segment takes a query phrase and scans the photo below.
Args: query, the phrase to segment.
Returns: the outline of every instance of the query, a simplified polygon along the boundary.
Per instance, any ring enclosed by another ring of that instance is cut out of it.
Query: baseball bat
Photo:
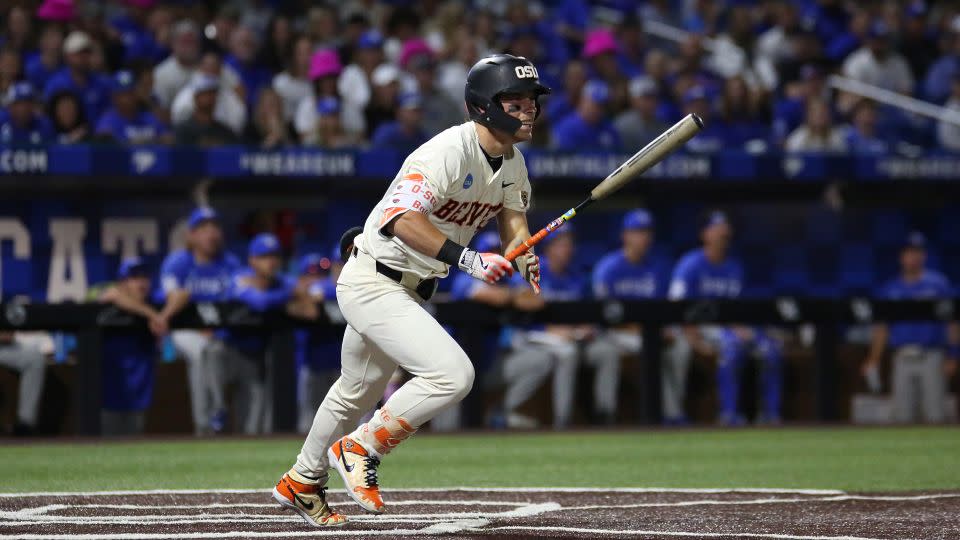
[[[536,245],[591,204],[612,194],[662,160],[697,134],[703,127],[703,121],[695,114],[689,114],[660,135],[637,152],[610,174],[591,191],[589,197],[575,207],[570,209],[512,250],[504,257],[508,260],[512,261]]]

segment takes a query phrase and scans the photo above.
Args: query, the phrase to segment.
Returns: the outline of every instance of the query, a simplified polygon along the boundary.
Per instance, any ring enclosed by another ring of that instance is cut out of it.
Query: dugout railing
[[[636,417],[647,424],[659,421],[661,346],[664,327],[672,325],[734,323],[792,327],[811,324],[815,329],[813,379],[817,420],[827,422],[838,420],[838,399],[835,357],[843,326],[897,321],[957,321],[957,298],[922,301],[888,301],[863,298],[837,299],[805,299],[785,297],[765,300],[626,301],[552,302],[536,313],[504,310],[469,302],[427,304],[439,321],[467,333],[510,325],[581,323],[611,326],[637,322],[643,326],[644,349],[634,383],[641,396],[637,403]],[[77,435],[97,435],[100,431],[100,366],[103,337],[111,332],[122,332],[145,326],[146,320],[107,304],[29,304],[8,302],[1,305],[0,330],[41,330],[76,333],[76,391],[72,392]],[[272,332],[271,343],[274,431],[283,432],[295,430],[296,397],[286,381],[296,380],[292,333],[293,329],[307,327],[336,336],[345,324],[335,303],[327,303],[318,321],[297,320],[281,312],[258,313],[236,303],[204,303],[189,306],[172,321],[173,328],[269,328]]]

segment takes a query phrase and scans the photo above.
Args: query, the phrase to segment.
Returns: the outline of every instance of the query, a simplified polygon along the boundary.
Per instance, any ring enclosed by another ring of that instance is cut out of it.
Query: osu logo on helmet
[[[514,69],[516,76],[521,79],[526,78],[538,78],[538,73],[535,67],[531,65],[527,65],[523,66],[516,66]]]

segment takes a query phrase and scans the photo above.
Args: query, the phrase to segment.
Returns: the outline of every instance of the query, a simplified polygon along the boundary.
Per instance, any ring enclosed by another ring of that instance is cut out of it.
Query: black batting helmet
[[[551,89],[541,84],[536,67],[527,58],[504,54],[498,54],[481,59],[469,71],[465,88],[465,101],[471,119],[488,127],[512,134],[521,127],[522,122],[503,111],[499,103],[499,96],[504,94],[533,92],[535,99],[541,95],[551,93]],[[537,116],[541,113],[538,101],[537,106]]]

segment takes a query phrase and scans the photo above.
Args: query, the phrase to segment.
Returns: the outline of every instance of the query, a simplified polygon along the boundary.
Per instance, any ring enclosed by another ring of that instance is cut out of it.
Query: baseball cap
[[[417,69],[429,67],[433,64],[433,52],[425,40],[421,39],[411,39],[403,43],[399,59],[399,63],[402,68],[407,69]]]
[[[721,224],[732,225],[726,213],[721,210],[710,210],[704,217],[702,221],[702,229]]]
[[[74,0],[44,0],[42,4],[38,8],[36,14],[37,18],[45,21],[68,22],[75,18],[75,9]]]
[[[191,212],[188,221],[188,227],[191,231],[206,221],[215,221],[219,220],[219,215],[213,208],[207,207],[198,207]]]
[[[925,235],[918,231],[911,231],[904,240],[902,245],[902,249],[913,249],[926,250],[927,242]]]
[[[256,257],[272,255],[278,255],[280,252],[280,244],[276,236],[270,233],[259,233],[250,242],[248,248],[248,255],[252,257]]]
[[[317,101],[317,113],[322,116],[327,116],[337,114],[340,109],[339,101],[334,97],[326,96]]]
[[[18,101],[30,101],[34,100],[36,95],[33,87],[31,83],[25,81],[21,81],[13,84],[8,90],[4,100],[5,104],[11,104]]]
[[[656,95],[657,91],[656,83],[650,78],[645,76],[638,76],[631,80],[628,88],[630,96],[634,98],[644,96]]]
[[[422,98],[420,94],[415,92],[409,92],[398,95],[397,104],[400,109],[418,109],[422,107]]]
[[[316,52],[312,57],[309,72],[309,79],[314,80],[328,76],[338,76],[342,70],[342,66],[338,55],[336,51],[332,49],[325,49]]]
[[[388,63],[384,63],[374,69],[371,75],[371,81],[374,86],[383,86],[397,81],[400,76],[400,70],[394,64]]]
[[[123,259],[117,271],[117,279],[121,280],[136,276],[141,276],[148,275],[149,271],[147,263],[142,259],[138,257],[131,257]]]
[[[868,38],[884,38],[888,37],[891,33],[891,29],[884,21],[880,20],[874,20],[871,24],[868,30]]]
[[[113,93],[123,92],[133,90],[135,83],[135,78],[131,71],[123,70],[115,74],[111,81],[111,88]]]
[[[495,252],[500,246],[500,238],[495,232],[487,231],[477,236],[475,242],[475,249],[479,252]]]
[[[609,53],[616,53],[618,50],[616,39],[611,31],[604,29],[599,29],[588,33],[585,39],[582,56],[589,59],[602,54]]]
[[[652,215],[646,209],[635,209],[624,216],[622,223],[622,230],[643,230],[652,229],[654,224]]]
[[[378,49],[382,47],[384,43],[384,39],[381,33],[376,30],[368,30],[359,36],[356,46],[359,49]]]
[[[608,85],[602,80],[592,80],[587,82],[583,89],[583,94],[596,104],[604,104],[608,102],[610,98],[610,90]]]
[[[197,93],[209,91],[218,91],[220,87],[220,82],[218,77],[207,74],[197,74],[193,82],[194,93]]]
[[[92,40],[87,33],[75,30],[70,33],[63,42],[63,52],[66,54],[74,54],[91,48],[93,44]]]
[[[358,235],[362,234],[364,228],[360,226],[354,226],[343,233],[340,238],[338,244],[338,251],[341,261],[346,259],[350,256],[350,252],[354,247],[355,240]]]
[[[684,93],[683,98],[683,103],[688,104],[694,101],[701,100],[706,100],[708,96],[705,87],[698,85],[696,85],[691,87]]]
[[[318,253],[308,253],[301,257],[297,265],[297,271],[298,275],[319,275],[330,270],[332,264],[331,259],[324,257]]]

